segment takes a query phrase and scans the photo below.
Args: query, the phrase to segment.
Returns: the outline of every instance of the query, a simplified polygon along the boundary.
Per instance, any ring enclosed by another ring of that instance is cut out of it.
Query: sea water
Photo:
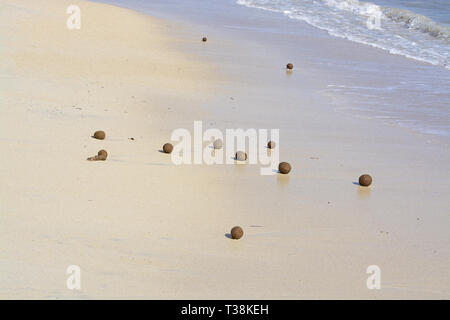
[[[128,0],[100,0],[103,2],[123,6],[152,15],[183,20],[202,25],[207,28],[215,27],[224,30],[231,28],[262,33],[305,33],[305,23],[317,29],[317,33],[307,33],[312,37],[320,37],[320,41],[330,41],[319,32],[326,33],[327,37],[343,39],[389,53],[386,57],[387,62],[382,65],[369,57],[355,61],[345,61],[334,58],[335,52],[324,53],[325,56],[311,56],[310,60],[317,64],[318,68],[325,67],[327,72],[342,75],[339,79],[325,85],[321,94],[340,97],[337,99],[330,99],[329,106],[335,110],[341,110],[357,117],[368,117],[391,122],[419,133],[428,134],[446,139],[450,138],[450,0],[373,0],[369,2],[353,0]],[[289,27],[280,17],[291,20]],[[263,16],[257,12],[267,12]],[[306,47],[299,50],[307,51]]]
[[[332,35],[386,50],[393,54],[397,54],[444,67],[450,69],[450,0],[426,0],[418,1],[396,0],[376,0],[372,2],[366,2],[355,0],[238,0],[237,3],[246,6],[268,10],[286,15],[290,18],[304,21],[318,28],[325,30]]]

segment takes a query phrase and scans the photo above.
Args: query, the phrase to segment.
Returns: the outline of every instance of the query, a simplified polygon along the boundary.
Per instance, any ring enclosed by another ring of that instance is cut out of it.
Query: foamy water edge
[[[443,67],[450,71],[450,28],[439,24],[424,16],[404,9],[381,7],[372,3],[355,0],[323,0],[320,4],[313,7],[296,7],[288,1],[284,2],[273,0],[237,0],[236,3],[244,6],[283,14],[289,18],[303,21],[317,28],[325,31],[332,36],[345,39],[387,51],[391,54],[399,55],[422,62]],[[380,31],[374,31],[370,34],[368,29],[364,30],[365,20],[378,9],[384,25],[394,30],[380,28]],[[344,17],[341,24],[348,23],[348,31],[341,26],[337,27],[325,22],[318,14],[325,15],[329,13],[334,20],[340,16]],[[422,33],[426,37],[431,39],[421,39]],[[353,17],[354,21],[346,18]],[[380,39],[376,38],[378,32]],[[410,35],[411,39],[405,38]],[[352,30],[352,23],[355,24]],[[367,34],[362,33],[367,30]]]

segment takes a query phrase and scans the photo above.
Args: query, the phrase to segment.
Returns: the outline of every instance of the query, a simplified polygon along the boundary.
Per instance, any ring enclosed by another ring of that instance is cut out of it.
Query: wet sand
[[[281,60],[256,42],[241,44],[203,32],[177,22],[152,18],[121,8],[81,1],[82,30],[68,31],[65,24],[68,1],[0,1],[0,38],[7,46],[0,48],[0,141],[2,149],[0,157],[0,298],[53,298],[240,299],[359,298],[363,299],[450,298],[449,171],[449,150],[424,135],[331,111],[319,91],[325,80],[311,66],[298,61]],[[173,165],[169,155],[158,152],[176,127],[193,130],[193,120],[202,120],[204,128],[280,128],[280,160],[290,162],[293,168],[289,175],[260,176],[260,165]],[[66,288],[66,267],[78,264],[82,274],[82,290],[72,291]],[[381,270],[381,290],[367,290],[367,266],[378,265]],[[375,180],[369,189],[355,185],[360,174],[370,173]],[[244,237],[236,242],[226,235],[235,224],[244,228]],[[92,162],[85,159],[103,148],[109,152],[107,161]],[[96,129],[106,131],[105,141],[90,138]],[[284,72],[286,62],[294,62],[293,74]]]

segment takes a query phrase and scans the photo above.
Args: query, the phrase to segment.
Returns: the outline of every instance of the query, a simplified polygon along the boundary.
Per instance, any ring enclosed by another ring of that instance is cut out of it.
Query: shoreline
[[[13,56],[20,61],[6,73],[12,81],[0,98],[10,108],[1,110],[0,131],[4,157],[0,157],[0,208],[3,220],[0,241],[8,245],[0,251],[0,298],[74,299],[78,298],[173,299],[359,299],[448,298],[450,294],[448,250],[450,246],[448,208],[449,174],[445,164],[450,160],[449,150],[428,142],[429,138],[365,119],[357,119],[329,110],[326,96],[319,93],[325,81],[312,63],[260,45],[259,41],[240,43],[210,32],[199,34],[197,27],[180,29],[169,21],[159,20],[112,6],[80,1],[88,17],[79,34],[57,29],[49,35],[65,8],[66,1],[34,2],[25,31],[9,28]],[[205,127],[224,128],[281,128],[280,161],[289,161],[294,167],[289,175],[260,176],[258,165],[176,166],[159,150],[174,128],[192,129],[193,120],[202,120]],[[65,268],[70,264],[79,264],[83,273],[81,292],[67,291]],[[377,263],[382,271],[382,290],[366,289],[366,267]],[[360,174],[368,172],[374,176],[373,186],[368,190],[353,184]],[[110,153],[106,162],[90,163],[84,159],[104,147]],[[232,241],[224,235],[236,224],[244,228],[244,239]],[[99,142],[89,137],[96,130],[106,130],[108,139]],[[287,60],[295,63],[294,73],[287,75],[283,67]],[[74,67],[72,62],[91,62],[85,69]],[[279,41],[293,43],[296,35],[284,37]],[[31,9],[25,0],[22,7]],[[206,35],[209,42],[199,41]],[[0,0],[0,7],[9,1]]]
[[[323,94],[327,95],[329,100],[335,99],[336,103],[332,108],[353,117],[368,117],[389,126],[395,126],[447,146],[450,144],[447,107],[450,103],[450,96],[445,84],[450,81],[450,72],[443,68],[390,53],[382,49],[332,36],[326,32],[301,21],[294,20],[277,13],[247,7],[228,2],[213,0],[206,4],[188,0],[186,10],[181,10],[177,0],[167,5],[158,0],[147,3],[122,2],[122,0],[103,0],[102,2],[126,6],[135,10],[169,20],[177,24],[174,35],[178,29],[188,28],[201,34],[206,32],[223,43],[235,43],[236,50],[264,50],[267,54],[264,63],[264,68],[277,68],[284,67],[276,61],[296,61],[296,69],[301,69],[308,80],[317,79]],[[210,59],[215,63],[214,56],[210,57],[181,43],[180,50],[189,50],[203,59]],[[250,66],[253,62],[249,59]]]

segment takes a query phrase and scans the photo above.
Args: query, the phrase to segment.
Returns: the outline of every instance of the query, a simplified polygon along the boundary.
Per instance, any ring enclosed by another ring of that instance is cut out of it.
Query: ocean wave
[[[405,27],[423,32],[437,38],[441,38],[449,42],[450,36],[450,27],[444,26],[437,23],[425,16],[418,14],[412,12],[408,10],[393,8],[384,8],[383,13],[385,17],[393,21],[404,24]]]
[[[369,2],[365,2],[356,0],[324,0],[325,4],[326,4],[331,7],[338,8],[336,9],[351,11],[351,12],[363,15],[369,15],[376,12],[376,11],[380,11],[380,7],[379,6]]]
[[[356,0],[325,0],[325,2],[328,6],[343,10],[351,11],[351,12],[368,17],[374,15],[380,14],[381,18],[390,20],[402,24],[407,28],[417,30],[428,34],[434,37],[444,39],[448,41],[450,37],[450,27],[444,26],[439,24],[427,17],[420,14],[414,13],[408,10],[388,7],[381,7],[373,3]]]
[[[331,35],[386,50],[392,54],[400,55],[423,62],[442,66],[450,70],[450,28],[440,24],[422,15],[403,9],[379,6],[373,3],[355,0],[238,0],[237,3],[249,7],[263,9],[281,13],[293,19],[301,20],[318,28],[326,31]],[[369,21],[378,18],[378,27],[372,28],[368,25]]]

